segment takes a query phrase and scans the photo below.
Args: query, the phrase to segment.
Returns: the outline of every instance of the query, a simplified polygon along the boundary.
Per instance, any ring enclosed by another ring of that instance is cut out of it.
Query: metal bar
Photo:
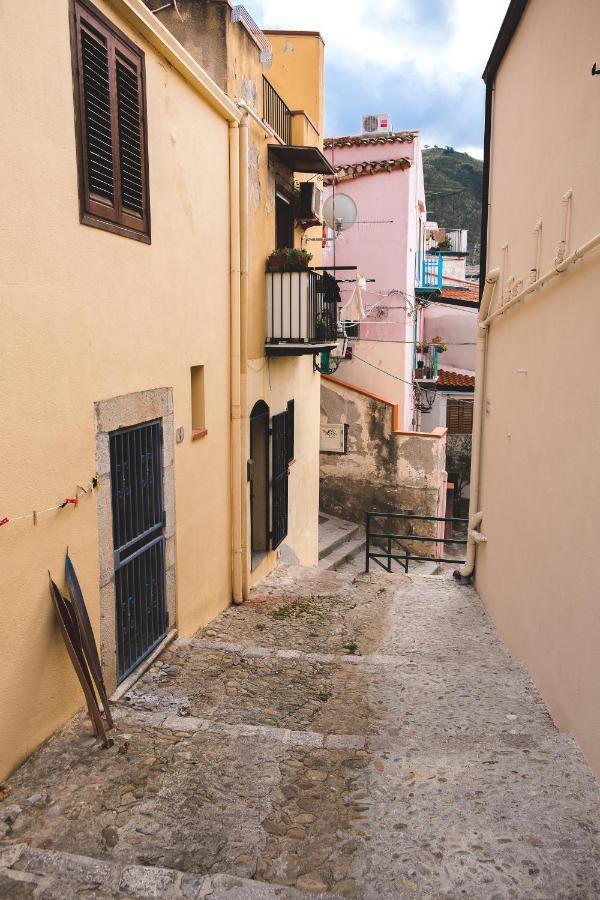
[[[425,516],[410,514],[406,514],[391,512],[382,513],[374,511],[370,511],[366,514],[372,517],[389,517],[403,519],[414,519],[428,521],[439,521],[449,523],[468,523],[468,518],[448,518],[432,516]]]
[[[399,539],[442,543],[465,544],[469,543],[467,539],[457,539],[439,538],[417,535],[400,535],[385,533],[372,533],[370,537],[384,538],[393,537]]]

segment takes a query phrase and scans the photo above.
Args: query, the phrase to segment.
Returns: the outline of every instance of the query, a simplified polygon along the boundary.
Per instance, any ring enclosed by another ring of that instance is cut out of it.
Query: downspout
[[[494,83],[486,83],[484,140],[484,158],[482,178],[482,216],[480,246],[480,298],[482,295],[485,283],[487,262],[488,229],[490,193],[490,162]]]
[[[247,381],[248,335],[249,269],[249,116],[245,111],[240,123],[240,251],[241,270],[240,275],[240,316],[241,330],[240,353],[241,415],[240,424],[241,436],[240,484],[241,488],[241,530],[242,600],[246,600],[248,596],[248,578],[250,567],[249,550],[248,517],[247,461],[249,457],[249,426]]]
[[[485,393],[485,372],[488,326],[484,324],[490,307],[496,284],[500,275],[500,269],[494,269],[486,276],[478,317],[478,331],[476,359],[474,405],[473,412],[473,429],[470,486],[470,496],[467,551],[465,564],[455,571],[455,577],[468,578],[472,575],[475,566],[476,544],[486,539],[478,530],[484,515],[479,509],[480,467],[483,424],[483,408]]]
[[[240,329],[240,293],[241,269],[240,238],[240,131],[237,121],[230,123],[229,137],[230,223],[230,345],[231,437],[231,469],[232,515],[231,531],[232,545],[232,599],[235,604],[242,603],[242,544],[241,523],[242,485],[240,477],[241,469],[241,382],[240,373],[241,342]]]

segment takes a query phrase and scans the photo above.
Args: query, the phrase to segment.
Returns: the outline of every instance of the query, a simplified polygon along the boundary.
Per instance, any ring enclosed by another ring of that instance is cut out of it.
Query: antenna
[[[358,213],[356,203],[349,195],[341,193],[335,193],[326,200],[323,209],[323,216],[327,225],[338,234],[349,229],[356,223]]]

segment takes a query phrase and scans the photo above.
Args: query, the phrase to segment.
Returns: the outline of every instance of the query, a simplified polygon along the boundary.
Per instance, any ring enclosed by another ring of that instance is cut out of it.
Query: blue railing
[[[420,287],[430,287],[439,289],[441,292],[443,285],[443,257],[441,254],[434,256],[424,256],[422,262],[421,283]]]

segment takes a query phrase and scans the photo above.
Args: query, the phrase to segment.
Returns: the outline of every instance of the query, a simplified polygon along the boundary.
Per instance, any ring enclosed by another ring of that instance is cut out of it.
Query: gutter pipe
[[[591,251],[600,246],[600,232],[555,266],[518,293],[503,305],[487,316],[480,323],[487,328],[491,322],[499,316],[504,314],[507,310],[523,299],[528,295],[536,291],[552,279],[560,275],[567,270],[569,266],[581,259]],[[481,319],[481,309],[480,311],[480,321]]]
[[[500,269],[494,269],[486,276],[478,318],[478,330],[473,418],[473,433],[470,483],[471,487],[469,510],[468,539],[465,563],[453,574],[465,580],[472,575],[475,565],[476,543],[485,538],[481,535],[476,538],[474,534],[479,534],[478,530],[484,515],[479,509],[480,464],[483,420],[483,405],[485,393],[485,369],[488,327],[485,322],[500,273]]]
[[[240,304],[241,263],[240,240],[240,130],[237,121],[230,123],[229,135],[230,221],[230,358],[231,426],[231,474],[232,508],[231,536],[232,542],[232,599],[235,604],[242,603],[242,547],[241,524],[242,489],[240,476],[241,470],[241,388],[240,367],[241,363]]]
[[[249,114],[244,112],[240,124],[240,158],[239,200],[240,206],[240,321],[241,325],[240,346],[240,383],[241,415],[240,419],[241,439],[241,453],[239,475],[241,494],[241,554],[242,576],[242,601],[248,600],[248,575],[250,567],[249,548],[247,469],[247,460],[250,454],[249,449],[248,391],[247,386],[249,275]]]

